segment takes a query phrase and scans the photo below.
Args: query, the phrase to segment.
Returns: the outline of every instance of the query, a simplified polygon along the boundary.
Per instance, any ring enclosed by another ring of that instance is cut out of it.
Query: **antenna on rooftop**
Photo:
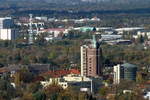
[[[28,40],[29,44],[33,44],[33,34],[32,21],[32,16],[34,15],[30,14],[29,15],[30,17],[29,22],[30,20],[29,27],[29,42]]]
[[[94,34],[93,37],[92,43],[94,48],[96,48],[96,42],[97,44],[96,37]]]

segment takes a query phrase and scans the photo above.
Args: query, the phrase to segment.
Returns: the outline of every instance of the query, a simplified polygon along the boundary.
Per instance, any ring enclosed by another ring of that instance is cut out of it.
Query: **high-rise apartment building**
[[[114,77],[113,81],[114,79],[114,84],[119,84],[121,80],[122,78],[122,80],[126,80],[135,81],[136,80],[136,76],[137,66],[132,64],[126,63],[122,64],[119,64],[115,66],[114,67]]]
[[[102,75],[102,50],[100,46],[100,41],[99,43],[98,38],[97,40],[94,34],[93,36],[93,40],[91,41],[92,43],[88,45],[85,45],[81,46],[81,76],[97,77],[98,76]]]
[[[0,29],[10,29],[14,27],[14,20],[10,17],[3,17],[5,18],[0,18]]]
[[[119,64],[115,66],[114,67],[114,82],[113,80],[114,84],[119,84],[121,79],[123,79],[124,74],[123,67],[122,68],[120,64]]]
[[[19,38],[19,31],[16,29],[15,29],[14,25],[15,27],[14,20],[10,17],[2,17],[4,18],[0,18],[0,40],[15,40],[18,36]]]
[[[18,36],[19,38],[19,33],[18,35],[19,31],[18,30],[12,29],[0,29],[0,40],[15,40]]]

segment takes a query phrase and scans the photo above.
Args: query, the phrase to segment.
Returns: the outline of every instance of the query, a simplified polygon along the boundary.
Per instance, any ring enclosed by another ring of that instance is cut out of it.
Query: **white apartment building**
[[[15,40],[19,35],[18,31],[13,29],[0,29],[0,40]]]
[[[19,36],[18,32],[19,34],[19,31],[15,29],[13,29],[14,27],[14,20],[10,17],[2,17],[4,18],[0,18],[0,40],[14,40]]]
[[[113,70],[114,74],[114,80],[113,78],[114,84],[119,84],[120,83],[120,79],[123,78],[123,74],[122,76],[123,72],[123,69],[122,71],[123,67],[122,68],[120,64],[119,64],[115,66],[114,67],[114,72]]]

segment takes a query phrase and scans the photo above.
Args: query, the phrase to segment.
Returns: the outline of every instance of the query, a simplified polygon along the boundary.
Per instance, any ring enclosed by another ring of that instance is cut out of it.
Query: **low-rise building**
[[[150,41],[145,41],[144,44],[144,46],[150,46]]]
[[[47,40],[50,41],[48,40],[60,39],[65,35],[63,34],[68,34],[69,30],[64,28],[50,28],[48,29],[43,29],[39,30],[39,33],[47,33],[48,37],[47,35],[46,40]]]
[[[110,45],[128,45],[132,44],[132,41],[131,40],[126,40],[120,39],[116,40],[104,41]]]
[[[83,32],[93,31],[94,27],[91,27],[86,26],[82,27],[77,27],[72,29],[77,30]]]
[[[138,31],[137,34],[138,37],[141,36],[145,37],[146,35],[149,40],[150,38],[150,31],[144,30],[140,30],[142,31]]]
[[[43,81],[41,81],[41,83],[45,88],[50,85],[54,83],[59,85],[62,86],[63,89],[65,89],[71,86],[73,87],[77,87],[75,89],[79,91],[79,90],[83,91],[88,90],[86,91],[90,91],[92,92],[98,90],[97,86],[98,87],[101,86],[102,82],[102,79],[100,78],[90,78],[85,76],[81,76],[79,71],[75,69],[70,69],[72,70],[64,70],[50,71],[46,73],[42,74],[45,76],[49,75],[48,76],[50,77],[49,80]]]
[[[108,41],[113,40],[122,39],[122,35],[101,35],[101,39],[105,41]]]
[[[150,100],[150,92],[147,92],[144,96],[144,97],[146,100]]]
[[[45,88],[54,83],[59,85],[64,89],[68,88],[68,83],[61,78],[51,78],[47,81],[41,81],[42,86]]]
[[[47,81],[41,81],[41,85],[42,83],[43,87],[46,87],[54,83],[59,85],[64,89],[68,88],[70,86],[75,86],[79,88],[81,87],[81,88],[85,87],[83,88],[91,88],[91,79],[86,77],[83,77],[79,75],[75,74],[69,74],[63,77],[59,77],[51,78]]]
[[[36,20],[45,21],[49,20],[48,19],[46,16],[42,16],[40,17],[35,17]]]
[[[118,28],[114,30],[118,32],[118,34],[123,34],[125,32],[137,31],[145,29],[142,27],[125,27],[123,28]]]

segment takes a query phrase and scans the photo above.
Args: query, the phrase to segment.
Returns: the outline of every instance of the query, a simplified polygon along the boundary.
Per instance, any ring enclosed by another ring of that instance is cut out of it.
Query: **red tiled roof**
[[[80,74],[80,71],[76,69],[72,69],[68,71],[70,71],[70,74]]]
[[[49,71],[48,72],[41,74],[43,75],[47,75],[53,77],[60,77],[70,74],[80,74],[80,71],[76,69],[71,69],[69,70],[63,70]]]
[[[5,68],[0,68],[0,74],[8,72],[9,71]]]
[[[149,79],[146,83],[146,84],[150,84],[150,80]]]

